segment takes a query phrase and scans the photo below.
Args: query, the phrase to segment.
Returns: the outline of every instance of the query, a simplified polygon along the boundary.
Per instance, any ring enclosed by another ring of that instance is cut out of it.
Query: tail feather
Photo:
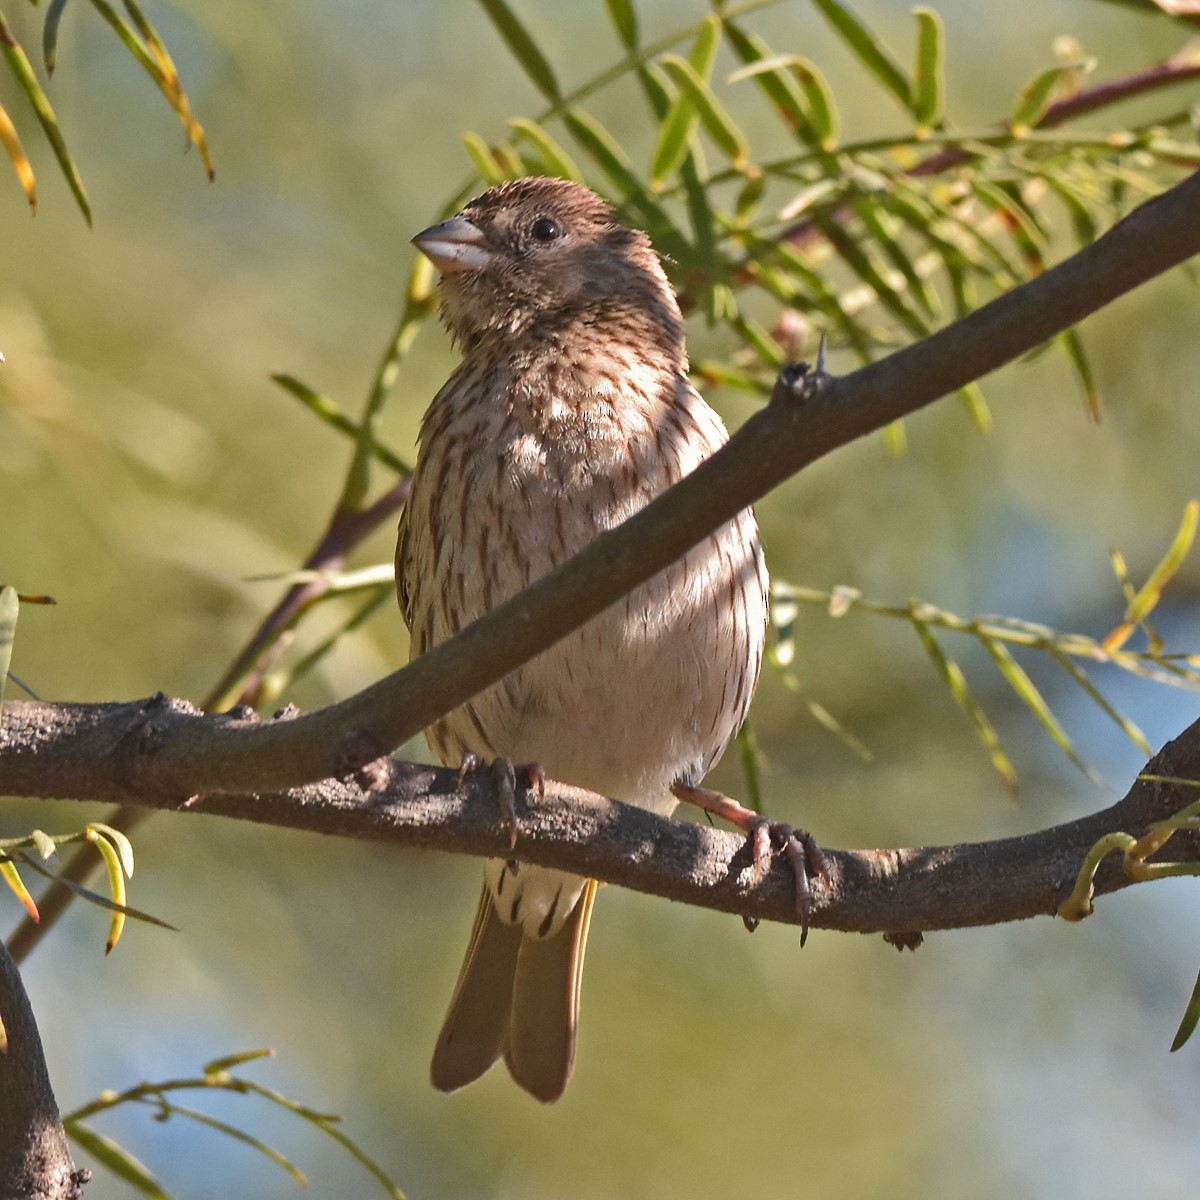
[[[505,925],[500,919],[488,888],[484,886],[466,956],[432,1058],[431,1077],[434,1086],[443,1092],[453,1091],[479,1078],[502,1056],[508,1032],[510,999],[522,938],[520,926]]]
[[[476,1080],[503,1056],[514,1081],[538,1099],[548,1103],[562,1095],[571,1074],[574,1059],[581,981],[587,934],[597,883],[589,879],[564,927],[548,940],[524,936],[521,926],[502,922],[485,883],[466,957],[432,1058],[431,1076],[434,1086],[447,1093]]]
[[[597,888],[596,880],[588,880],[570,917],[558,935],[545,940],[527,938],[522,942],[515,975],[505,1060],[513,1079],[538,1099],[548,1103],[561,1097],[572,1072],[575,1050],[581,982],[590,916]]]

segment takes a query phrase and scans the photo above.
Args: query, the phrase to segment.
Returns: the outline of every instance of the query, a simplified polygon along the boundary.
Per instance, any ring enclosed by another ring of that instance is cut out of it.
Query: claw
[[[500,826],[509,832],[509,850],[516,850],[517,841],[516,790],[518,773],[524,774],[528,788],[537,792],[539,799],[544,799],[546,779],[544,771],[539,763],[516,764],[504,758],[498,758],[489,763],[474,752],[466,752],[463,757],[457,775],[457,786],[460,793],[468,775],[487,771],[492,777],[497,790]]]
[[[768,819],[746,808],[731,798],[720,793],[680,782],[672,788],[673,794],[679,799],[696,805],[705,811],[724,817],[747,833],[755,872],[760,882],[769,871],[773,856],[783,854],[793,875],[796,912],[800,918],[801,934],[799,944],[803,947],[807,939],[813,902],[811,874],[817,874],[827,885],[830,881],[828,863],[811,834]],[[747,929],[752,932],[758,923],[757,919],[742,917]]]

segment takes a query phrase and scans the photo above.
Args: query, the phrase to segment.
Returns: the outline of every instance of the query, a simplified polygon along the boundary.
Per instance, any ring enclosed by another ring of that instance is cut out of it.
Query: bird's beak
[[[491,255],[485,246],[483,232],[466,218],[460,215],[426,229],[412,239],[412,243],[445,275],[457,274],[482,269],[491,261]]]

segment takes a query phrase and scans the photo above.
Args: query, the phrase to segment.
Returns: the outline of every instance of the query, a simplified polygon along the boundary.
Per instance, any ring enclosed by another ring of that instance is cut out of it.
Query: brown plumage
[[[724,425],[689,383],[683,323],[671,288],[646,234],[621,226],[609,206],[580,184],[535,177],[495,187],[413,241],[443,271],[441,310],[464,359],[433,401],[424,419],[410,498],[401,521],[396,564],[400,600],[416,657],[529,584],[686,475],[727,440]],[[675,807],[672,784],[698,784],[741,725],[756,686],[765,638],[767,577],[753,517],[749,509],[601,616],[432,726],[426,736],[442,762],[456,766],[466,754],[540,764],[547,775],[668,815]],[[498,860],[489,861],[472,938],[433,1058],[433,1083],[445,1091],[470,1083],[503,1056],[516,1082],[543,1101],[557,1099],[571,1074],[586,933],[596,884],[561,872]]]

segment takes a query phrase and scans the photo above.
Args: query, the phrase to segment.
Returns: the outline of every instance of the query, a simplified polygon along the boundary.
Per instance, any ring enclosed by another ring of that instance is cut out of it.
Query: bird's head
[[[531,177],[495,186],[470,202],[455,216],[418,234],[412,241],[442,272],[442,315],[448,329],[468,349],[490,335],[520,340],[528,331],[551,324],[561,329],[577,320],[589,326],[611,325],[614,333],[631,313],[654,324],[656,337],[682,346],[683,328],[674,294],[646,234],[619,224],[611,207],[583,185],[559,179]]]

